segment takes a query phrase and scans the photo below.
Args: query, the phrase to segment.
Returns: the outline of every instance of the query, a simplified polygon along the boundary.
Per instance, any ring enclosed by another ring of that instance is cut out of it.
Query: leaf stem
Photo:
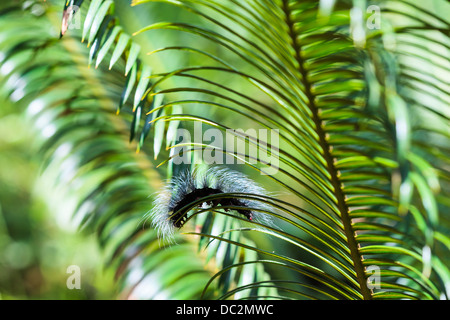
[[[292,46],[295,52],[295,58],[298,64],[299,71],[303,77],[304,92],[308,100],[308,106],[312,114],[312,119],[316,127],[316,131],[319,138],[319,143],[323,152],[323,156],[327,165],[326,167],[331,177],[331,181],[337,201],[337,205],[343,224],[346,237],[357,278],[363,298],[366,300],[372,299],[372,294],[367,285],[367,280],[364,266],[362,262],[362,256],[359,251],[359,245],[355,238],[355,233],[353,229],[352,222],[349,213],[349,209],[345,200],[345,195],[342,189],[342,185],[338,175],[338,170],[336,169],[330,147],[326,139],[326,133],[322,126],[322,121],[319,115],[319,109],[316,105],[315,101],[315,97],[311,89],[311,84],[308,79],[307,74],[308,72],[304,66],[304,60],[300,54],[302,47],[297,40],[297,36],[291,16],[289,5],[289,0],[282,0],[282,9],[286,17],[286,23],[289,29],[289,35],[292,41]]]

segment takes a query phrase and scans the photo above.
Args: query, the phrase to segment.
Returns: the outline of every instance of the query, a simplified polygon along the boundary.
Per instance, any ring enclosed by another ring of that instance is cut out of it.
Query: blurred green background
[[[67,167],[51,166],[42,163],[43,157],[36,141],[36,133],[24,116],[24,103],[13,103],[8,95],[6,81],[0,79],[0,299],[117,299],[120,289],[114,278],[115,269],[105,265],[105,254],[99,247],[97,234],[93,232],[79,232],[77,222],[70,219],[82,194],[68,194],[57,175],[66,170],[72,175],[70,163],[66,163]],[[198,17],[166,4],[154,4],[159,8],[158,13],[146,6],[132,8],[129,0],[115,1],[117,14],[124,29],[130,34],[141,28],[151,21],[178,18],[198,22]],[[177,42],[181,37],[185,42],[195,38],[173,32],[161,31],[161,36],[156,38],[149,34],[143,34],[134,38],[141,46],[142,58],[152,65],[154,73],[174,69],[177,65],[196,64],[189,60],[193,57],[200,61],[198,56],[189,54],[180,59],[180,55],[169,52],[158,55],[146,56],[145,53],[166,45],[168,41]],[[45,13],[41,23],[51,22],[50,31],[56,38],[59,32],[64,0],[36,1],[25,1],[7,0],[0,3],[0,9],[10,4],[20,3],[34,15],[38,17]],[[81,289],[69,289],[66,283],[72,274],[67,271],[72,264],[80,268]],[[83,46],[81,67],[87,67],[89,50],[85,45],[76,45],[72,42],[66,42],[65,46],[70,46],[72,51],[77,52]],[[125,78],[121,74],[122,78],[108,84],[107,90],[117,89],[110,94],[119,100]],[[80,42],[82,28],[68,30],[66,38],[73,37]],[[130,117],[124,111],[117,121],[129,125]],[[83,19],[90,3],[86,0],[81,9]],[[157,186],[162,182],[159,178],[148,182]],[[148,154],[152,154],[152,145],[147,143]],[[110,105],[111,114],[115,113],[116,105]],[[164,168],[160,168],[161,176],[165,176]],[[134,144],[130,144],[130,149],[135,148]],[[109,74],[106,68],[101,71]],[[0,63],[0,69],[5,66]],[[136,229],[141,225],[136,223]]]
[[[45,193],[51,190],[44,187],[50,184],[48,175],[42,175],[38,158],[30,143],[32,133],[15,106],[4,99],[0,97],[0,263],[0,299],[101,299],[114,298],[115,294],[112,276],[102,265],[101,255],[94,235],[79,234],[59,217],[67,216],[68,212],[54,211],[48,205],[49,197],[45,198]],[[65,282],[73,273],[67,273],[69,265],[78,265],[81,270],[81,289],[68,289]],[[59,209],[64,210],[63,204]]]
[[[104,253],[99,249],[97,234],[88,232],[78,233],[76,222],[70,220],[77,202],[77,194],[68,195],[55,177],[63,171],[74,169],[69,168],[46,166],[41,162],[43,158],[34,141],[36,133],[26,121],[26,117],[23,113],[23,105],[15,104],[8,99],[4,87],[6,81],[0,82],[0,299],[117,299],[120,289],[114,280],[114,269],[104,265]],[[133,38],[141,47],[141,58],[152,66],[153,73],[164,72],[188,65],[200,65],[205,57],[196,54],[188,53],[182,55],[170,51],[149,56],[144,54],[158,48],[179,43],[188,44],[195,40],[197,46],[203,46],[211,52],[231,61],[236,61],[237,57],[233,56],[203,39],[187,34],[164,30],[160,30],[156,38],[153,33],[143,33]],[[150,6],[131,7],[128,0],[115,1],[117,15],[124,30],[130,34],[152,22],[171,20],[179,20],[192,23],[202,23],[198,16],[171,5],[155,3]],[[38,1],[22,2],[38,16],[44,12],[50,18],[53,34],[58,35],[64,0],[54,0],[43,2]],[[206,117],[214,117],[233,124],[235,128],[246,128],[249,124],[245,119],[227,116],[227,112],[201,107],[196,110]],[[67,272],[67,268],[72,265],[79,266],[81,271],[81,289],[68,289],[66,282],[72,274]],[[76,42],[80,40],[82,29],[71,29],[65,37],[76,37]],[[112,95],[119,99],[123,79],[117,79],[118,85]],[[145,147],[150,159],[154,155],[150,137]],[[189,79],[177,78],[168,82],[177,81],[178,86],[188,85]],[[118,119],[129,125],[129,114],[123,112]],[[83,64],[87,67],[87,56],[90,50],[84,45],[84,58]],[[162,151],[163,155],[156,162],[151,159],[155,166],[169,153]],[[257,89],[240,79],[242,86],[248,86],[252,91]],[[85,16],[89,1],[83,5],[81,12]],[[164,166],[158,170],[163,178],[166,174]],[[16,0],[2,1],[3,7]],[[157,179],[148,183],[157,185],[162,182]],[[111,115],[115,112],[115,105],[111,105]],[[224,82],[237,80],[221,78]],[[78,51],[79,47],[72,47],[72,51]],[[108,90],[116,84],[111,83]],[[66,47],[74,44],[66,43]]]

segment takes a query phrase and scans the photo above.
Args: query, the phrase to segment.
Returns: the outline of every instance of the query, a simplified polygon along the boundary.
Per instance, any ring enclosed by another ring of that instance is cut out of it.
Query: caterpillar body
[[[154,201],[153,206],[149,213],[149,217],[154,228],[157,229],[158,233],[161,238],[172,239],[176,230],[182,228],[187,221],[189,212],[194,208],[191,204],[197,202],[197,207],[207,208],[209,206],[214,208],[223,207],[227,211],[233,210],[250,221],[255,221],[261,224],[268,225],[272,225],[270,214],[266,213],[273,210],[271,206],[266,203],[253,198],[267,195],[267,191],[245,175],[240,172],[228,169],[229,168],[212,167],[204,171],[198,170],[191,171],[187,170],[174,177],[156,197]],[[237,197],[236,194],[246,195],[250,195],[253,197]],[[209,199],[201,200],[209,196],[214,196]]]

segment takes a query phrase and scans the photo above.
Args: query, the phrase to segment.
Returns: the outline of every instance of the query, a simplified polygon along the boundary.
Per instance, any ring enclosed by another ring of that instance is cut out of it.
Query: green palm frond
[[[116,15],[116,0],[67,1],[63,8],[84,3],[82,39],[88,46],[86,52],[64,38],[60,40],[34,27],[14,26],[24,30],[18,39],[5,32],[0,44],[3,64],[12,66],[3,76],[5,84],[13,83],[16,75],[25,85],[20,100],[30,100],[28,110],[42,102],[43,107],[34,113],[35,123],[45,115],[56,131],[41,144],[52,167],[77,158],[74,180],[95,182],[81,189],[75,216],[82,226],[95,230],[112,263],[121,276],[124,293],[142,298],[186,298],[389,299],[448,299],[448,211],[448,130],[449,26],[443,13],[450,11],[445,1],[432,2],[443,11],[431,10],[412,1],[368,1],[210,0],[138,0],[131,2],[143,26],[130,32]],[[147,196],[157,190],[148,187],[148,181],[160,181],[159,176],[175,177],[182,168],[172,162],[180,147],[195,161],[198,154],[212,147],[201,141],[179,141],[175,131],[179,128],[194,130],[199,124],[231,134],[245,143],[246,151],[240,155],[217,147],[215,151],[246,166],[233,166],[263,184],[270,193],[266,196],[249,193],[225,194],[195,200],[189,205],[193,213],[184,236],[177,236],[179,243],[161,251],[155,230],[134,228],[150,208]],[[197,209],[198,204],[225,196],[258,201],[274,210],[264,210],[274,224],[248,220],[221,208]],[[278,130],[279,150],[271,150],[270,139],[232,131],[237,128]],[[156,38],[169,34],[175,35],[144,57],[138,37]],[[185,14],[172,15],[165,22],[142,13],[168,10]],[[96,66],[88,74],[78,71],[83,63],[73,58],[78,55],[87,57],[85,65]],[[270,169],[267,154],[279,160],[274,174],[260,175]],[[60,160],[56,155],[65,142],[72,145],[71,151]],[[60,52],[58,61],[45,60],[45,49]],[[128,137],[120,117],[110,116],[120,110],[130,128]],[[18,93],[17,82],[7,92],[12,100]],[[191,260],[193,244],[198,246],[200,254]],[[150,64],[158,55],[165,65]],[[160,160],[152,164],[146,156]],[[138,142],[127,147],[126,140]],[[132,147],[142,152],[133,155]],[[168,57],[180,57],[173,63]]]
[[[52,202],[60,203],[57,211],[70,213],[70,220],[86,233],[95,232],[98,236],[100,246],[103,250],[105,265],[113,266],[117,277],[122,280],[118,293],[118,297],[141,298],[159,298],[191,299],[200,295],[210,276],[199,260],[191,259],[197,252],[193,245],[180,239],[177,247],[161,248],[155,231],[142,227],[142,217],[151,204],[148,198],[159,184],[149,184],[150,176],[156,173],[149,163],[142,157],[137,157],[127,142],[128,130],[120,120],[111,113],[114,97],[105,92],[104,84],[115,85],[112,79],[103,82],[101,74],[86,67],[86,59],[77,56],[81,46],[72,40],[64,40],[59,44],[55,37],[57,29],[45,19],[28,19],[25,25],[23,20],[30,12],[14,11],[1,21],[3,31],[5,26],[16,25],[21,28],[21,37],[15,37],[14,33],[2,32],[1,51],[7,53],[3,57],[2,85],[3,92],[19,105],[25,107],[24,112],[36,133],[35,139],[32,143],[45,163],[45,171],[54,172],[54,167],[63,169],[54,173],[55,193],[64,199],[50,198]],[[178,272],[165,272],[180,264],[184,267]],[[145,262],[144,256],[152,256],[152,263]],[[150,281],[155,289],[149,291],[146,286]],[[53,54],[51,60],[47,58],[49,53]],[[183,277],[183,283],[176,282]],[[19,47],[24,49],[19,51],[14,49]]]

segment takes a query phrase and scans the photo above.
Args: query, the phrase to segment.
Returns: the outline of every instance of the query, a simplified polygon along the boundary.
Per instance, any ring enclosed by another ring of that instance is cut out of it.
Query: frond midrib
[[[334,164],[334,158],[331,153],[331,149],[326,139],[326,133],[323,129],[322,124],[322,120],[319,114],[319,109],[316,104],[314,95],[311,89],[311,84],[308,80],[308,72],[304,66],[305,62],[300,53],[302,49],[301,45],[297,42],[297,35],[294,27],[294,23],[291,18],[291,12],[289,6],[289,0],[282,0],[282,9],[285,15],[286,22],[291,43],[295,53],[295,59],[298,64],[298,70],[302,77],[302,83],[304,87],[304,92],[308,100],[308,107],[312,113],[312,117],[319,140],[318,142],[323,152],[323,156],[326,162],[326,169],[329,173],[331,178],[331,182],[334,189],[334,194],[337,200],[336,204],[339,211],[351,256],[355,270],[356,275],[363,298],[367,300],[372,298],[372,294],[367,286],[367,280],[361,254],[360,255],[358,243],[356,240],[348,207],[345,200],[345,195],[342,189],[342,185],[338,175],[338,171]]]

